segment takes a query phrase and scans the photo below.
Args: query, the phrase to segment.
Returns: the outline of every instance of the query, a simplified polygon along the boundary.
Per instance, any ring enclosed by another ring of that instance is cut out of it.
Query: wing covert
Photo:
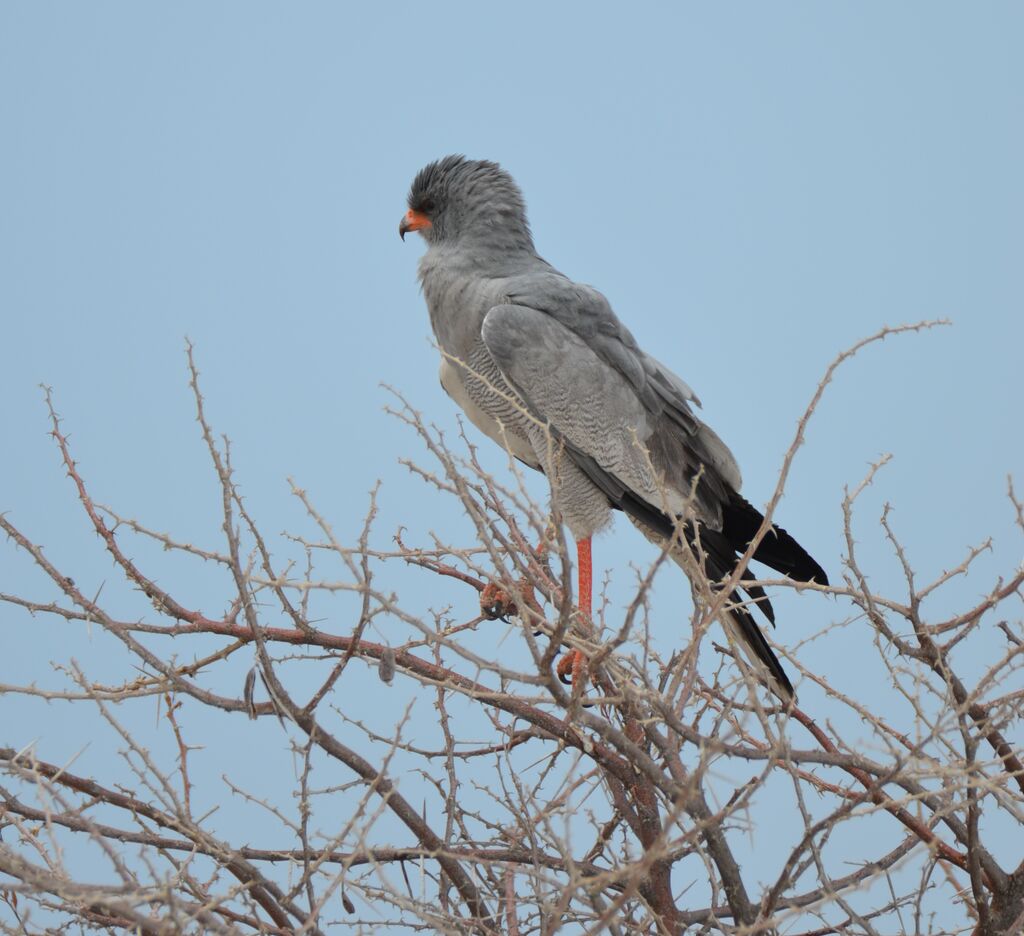
[[[699,517],[719,529],[721,522],[721,505],[729,493],[712,460],[686,444],[690,439],[700,441],[700,435],[688,436],[663,413],[649,409],[632,375],[609,363],[600,342],[597,346],[543,311],[520,305],[498,305],[485,315],[481,337],[506,381],[524,401],[532,417],[542,426],[548,425],[557,440],[564,443],[569,454],[602,490],[621,489],[627,500],[639,498],[656,511],[672,515],[681,514],[686,507],[693,480],[701,464],[705,465],[694,506]],[[637,368],[643,369],[639,355],[633,357]],[[626,505],[613,498],[612,502],[626,509]],[[705,428],[693,417],[699,429]]]

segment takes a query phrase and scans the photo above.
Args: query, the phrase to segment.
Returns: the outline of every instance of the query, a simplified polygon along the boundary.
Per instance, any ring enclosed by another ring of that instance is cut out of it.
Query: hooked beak
[[[423,213],[409,209],[405,215],[399,225],[399,233],[403,241],[407,232],[420,230],[430,228],[432,224],[428,217]]]

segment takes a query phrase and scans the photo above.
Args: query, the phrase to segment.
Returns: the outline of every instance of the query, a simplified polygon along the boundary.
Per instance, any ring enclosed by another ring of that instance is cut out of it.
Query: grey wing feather
[[[709,500],[729,500],[730,491],[739,491],[743,480],[736,462],[725,443],[693,413],[689,403],[700,404],[691,388],[668,368],[640,349],[632,333],[616,316],[604,296],[598,291],[553,272],[545,272],[518,278],[508,294],[511,302],[543,313],[577,336],[601,361],[628,383],[642,406],[645,419],[650,423],[647,443],[656,468],[681,490],[689,490],[695,470],[703,464],[704,496]],[[719,508],[708,504],[711,509],[707,521],[718,524]]]
[[[666,418],[683,431],[709,471],[718,472],[726,485],[738,491],[742,484],[739,468],[729,449],[719,437],[693,414],[690,404],[701,405],[694,391],[673,372],[641,349],[629,329],[620,321],[603,295],[591,287],[573,282],[558,272],[547,271],[518,278],[509,293],[510,302],[544,312],[577,335],[606,363],[620,373],[631,385],[649,412]],[[720,490],[718,479],[709,479],[711,486]],[[672,433],[672,427],[666,425],[666,431]]]
[[[674,373],[650,355],[640,351],[648,371],[650,384],[663,403],[667,414],[685,431],[699,437],[706,454],[708,467],[713,468],[733,490],[738,492],[742,485],[742,478],[737,462],[729,449],[713,430],[694,416],[688,404],[692,402],[697,406],[701,406],[700,400],[688,385]]]
[[[597,469],[611,478],[593,477],[600,488],[620,486],[658,511],[672,515],[681,514],[686,508],[694,476],[705,465],[695,504],[699,517],[719,529],[721,524],[721,504],[728,481],[721,477],[706,450],[708,440],[718,441],[694,416],[692,433],[684,432],[656,401],[651,404],[642,354],[619,342],[595,340],[597,334],[588,327],[585,337],[544,311],[518,305],[503,305],[492,308],[483,321],[482,337],[504,377],[542,423],[548,423],[589,475]]]
[[[686,403],[694,403],[698,408],[702,406],[701,402],[690,386],[677,375],[655,358],[645,352],[641,352],[645,361],[645,367],[656,383],[663,383],[667,385],[672,399],[679,398]]]

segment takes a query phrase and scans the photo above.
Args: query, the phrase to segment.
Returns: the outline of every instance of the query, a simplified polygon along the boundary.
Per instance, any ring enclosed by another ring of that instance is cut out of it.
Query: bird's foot
[[[581,692],[585,685],[586,657],[582,651],[573,649],[562,656],[556,666],[556,672],[561,682],[566,685],[572,685],[574,694],[578,685]]]
[[[480,608],[483,615],[492,620],[514,616],[524,617],[520,612],[518,607],[511,595],[495,583],[489,583],[480,594]],[[524,604],[540,618],[543,618],[543,613],[536,599],[532,585],[525,577],[519,584],[519,590]]]

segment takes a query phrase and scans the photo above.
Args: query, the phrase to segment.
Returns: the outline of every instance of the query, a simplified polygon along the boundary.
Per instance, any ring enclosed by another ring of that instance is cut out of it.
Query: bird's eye
[[[425,198],[420,202],[419,209],[422,213],[427,214],[432,213],[435,207],[434,201],[430,198]]]

